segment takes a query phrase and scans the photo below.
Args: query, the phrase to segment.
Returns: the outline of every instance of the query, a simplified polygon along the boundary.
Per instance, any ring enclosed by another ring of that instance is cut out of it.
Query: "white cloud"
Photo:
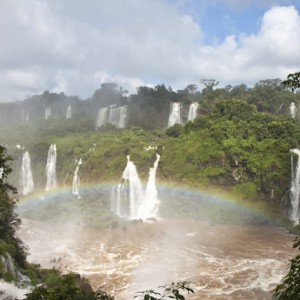
[[[285,78],[288,73],[296,71],[300,68],[300,18],[299,14],[293,6],[288,7],[274,7],[265,13],[261,21],[261,26],[258,33],[250,35],[228,36],[223,43],[215,46],[207,47],[201,47],[197,56],[202,57],[203,62],[198,62],[198,76],[205,76],[205,70],[207,73],[207,77],[212,77],[217,79],[225,84],[240,83],[244,82],[248,84],[253,84],[261,79],[272,78]]]
[[[259,31],[251,35],[240,34],[227,36],[222,43],[211,45],[204,45],[202,37],[206,34],[189,15],[180,13],[176,6],[164,0],[130,0],[123,2],[116,0],[106,1],[88,0],[84,1],[76,0],[12,0],[0,2],[0,37],[1,41],[0,58],[0,102],[24,98],[30,94],[38,93],[44,90],[56,91],[87,98],[105,81],[114,81],[132,92],[140,85],[170,84],[174,89],[180,89],[191,83],[198,83],[203,78],[215,78],[225,85],[242,83],[252,84],[261,79],[280,77],[284,78],[288,73],[300,69],[300,17],[295,7],[272,7],[261,18]]]

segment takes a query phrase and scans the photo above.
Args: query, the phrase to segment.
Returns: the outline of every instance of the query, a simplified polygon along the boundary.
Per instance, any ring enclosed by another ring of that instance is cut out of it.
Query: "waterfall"
[[[125,106],[118,107],[115,105],[110,105],[112,106],[101,108],[99,109],[97,118],[96,123],[96,129],[106,125],[106,124],[110,124],[114,126],[119,129],[127,127],[126,126],[127,112],[127,108],[126,104]]]
[[[119,107],[119,117],[118,124],[117,128],[121,129],[126,127],[127,111],[127,107],[126,105],[124,106]]]
[[[140,181],[136,167],[132,161],[130,161],[130,157],[127,155],[127,164],[125,170],[123,171],[122,178],[123,182],[118,184],[117,186],[112,189],[111,198],[111,210],[120,217],[126,219],[144,219],[158,216],[159,201],[157,197],[157,191],[155,181],[156,173],[160,157],[157,153],[153,168],[150,169],[149,173],[149,177],[145,193],[143,190],[141,181]]]
[[[117,105],[113,105],[109,107],[108,118],[107,123],[114,125],[117,129],[118,127],[120,116],[120,111],[118,107],[115,106]]]
[[[22,287],[18,286],[13,283],[10,283],[6,282],[2,279],[0,279],[0,299],[4,300],[8,300],[19,299],[19,300],[28,298],[25,295],[31,292],[32,288],[28,287]]]
[[[10,254],[7,252],[5,252],[4,255],[0,255],[0,257],[4,270],[3,268],[4,273],[9,273],[16,278],[17,278],[18,281],[25,282],[30,282],[30,278],[22,273],[17,269],[14,261]]]
[[[156,154],[156,160],[154,163],[153,168],[150,168],[149,172],[149,176],[146,188],[145,197],[142,199],[144,199],[141,203],[139,211],[139,217],[143,219],[150,218],[157,218],[158,216],[159,204],[160,202],[157,196],[156,179],[156,173],[158,166],[159,161],[160,159],[160,155]]]
[[[103,107],[105,108],[100,108],[98,112],[98,114],[96,122],[96,129],[100,128],[101,127],[106,125],[108,118],[108,114],[109,108],[107,107]]]
[[[50,149],[49,147],[48,154],[46,168],[46,176],[47,178],[45,190],[48,191],[52,189],[56,188],[56,161],[57,157],[56,146],[55,144],[51,144]]]
[[[296,117],[296,113],[297,109],[294,102],[291,102],[290,107],[290,114],[292,118],[295,118]]]
[[[188,121],[192,121],[197,117],[199,104],[198,102],[195,102],[191,103],[191,104],[189,108],[188,117]]]
[[[45,110],[45,119],[48,120],[51,116],[52,112],[51,111],[51,107],[47,107]]]
[[[71,105],[69,105],[67,109],[66,115],[66,119],[71,119],[72,117],[72,112]]]
[[[170,127],[176,124],[181,124],[181,104],[178,102],[175,102],[171,103],[171,108],[168,123],[168,127]]]
[[[125,169],[122,175],[123,183],[118,185],[114,191],[113,190],[114,199],[112,199],[112,210],[119,216],[126,219],[135,219],[139,217],[138,215],[139,205],[143,197],[143,193],[142,186],[136,167],[132,161],[130,161],[130,156],[127,156],[127,164]]]
[[[79,167],[82,163],[82,161],[80,158],[78,162],[76,159],[75,163],[77,164],[76,168],[74,172],[72,187],[72,193],[77,196],[78,196],[79,199],[79,191],[80,179],[78,175]]]
[[[290,218],[293,222],[298,223],[300,215],[299,212],[299,206],[300,186],[300,150],[296,149],[291,149],[292,156],[291,157],[291,169],[292,173],[291,190],[290,188],[291,194],[291,206],[292,210],[290,216]],[[297,164],[295,168],[294,164],[295,154],[298,156],[297,159]]]
[[[27,151],[23,153],[21,166],[20,175],[20,191],[22,195],[27,195],[32,192],[34,191],[34,183],[32,174],[30,157],[28,151]]]
[[[29,114],[28,109],[24,109],[23,107],[22,112],[22,121],[24,121],[28,122],[29,120]]]
[[[0,167],[0,181],[2,179],[4,170],[3,167]]]

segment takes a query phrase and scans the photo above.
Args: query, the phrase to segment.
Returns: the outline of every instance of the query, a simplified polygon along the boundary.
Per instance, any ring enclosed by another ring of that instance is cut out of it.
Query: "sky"
[[[251,87],[260,80],[278,78],[284,80],[289,73],[300,71],[300,0],[100,0],[0,0],[0,102],[22,100],[45,91],[55,92],[87,99],[105,82],[114,82],[131,93],[135,93],[137,87],[164,84],[174,90],[182,89],[191,84],[195,84],[202,90],[201,79],[214,79],[220,82],[219,86],[246,84]]]

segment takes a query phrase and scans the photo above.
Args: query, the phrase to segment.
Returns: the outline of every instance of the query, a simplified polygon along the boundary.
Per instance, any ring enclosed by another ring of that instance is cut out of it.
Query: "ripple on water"
[[[133,296],[134,292],[146,289],[155,289],[157,286],[181,280],[188,280],[194,282],[195,296],[188,299],[271,299],[271,291],[286,273],[288,260],[295,255],[292,245],[293,237],[281,228],[257,226],[213,225],[204,222],[186,221],[163,221],[155,223],[142,223],[134,224],[126,230],[118,229],[93,230],[83,228],[69,224],[55,224],[25,220],[20,231],[20,236],[29,247],[30,251],[29,259],[46,267],[51,267],[50,259],[61,257],[63,270],[77,272],[89,278],[94,287],[99,287],[122,298],[127,299]]]

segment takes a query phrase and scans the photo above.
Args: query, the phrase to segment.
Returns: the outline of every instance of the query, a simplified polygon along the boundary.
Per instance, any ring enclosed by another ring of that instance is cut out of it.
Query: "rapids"
[[[23,224],[19,233],[20,237],[29,247],[30,255],[28,260],[40,264],[44,267],[52,267],[51,259],[61,258],[59,266],[63,271],[70,271],[77,272],[88,278],[94,288],[98,287],[116,296],[116,299],[132,299],[136,292],[147,289],[155,289],[160,285],[178,281],[188,280],[194,282],[192,286],[195,292],[194,296],[187,295],[187,299],[252,299],[271,299],[272,290],[287,272],[288,262],[296,253],[292,248],[293,237],[284,229],[279,227],[232,224],[215,224],[206,221],[170,220],[148,223],[132,222],[126,228],[104,229],[87,229],[79,224],[51,222],[23,219]]]

